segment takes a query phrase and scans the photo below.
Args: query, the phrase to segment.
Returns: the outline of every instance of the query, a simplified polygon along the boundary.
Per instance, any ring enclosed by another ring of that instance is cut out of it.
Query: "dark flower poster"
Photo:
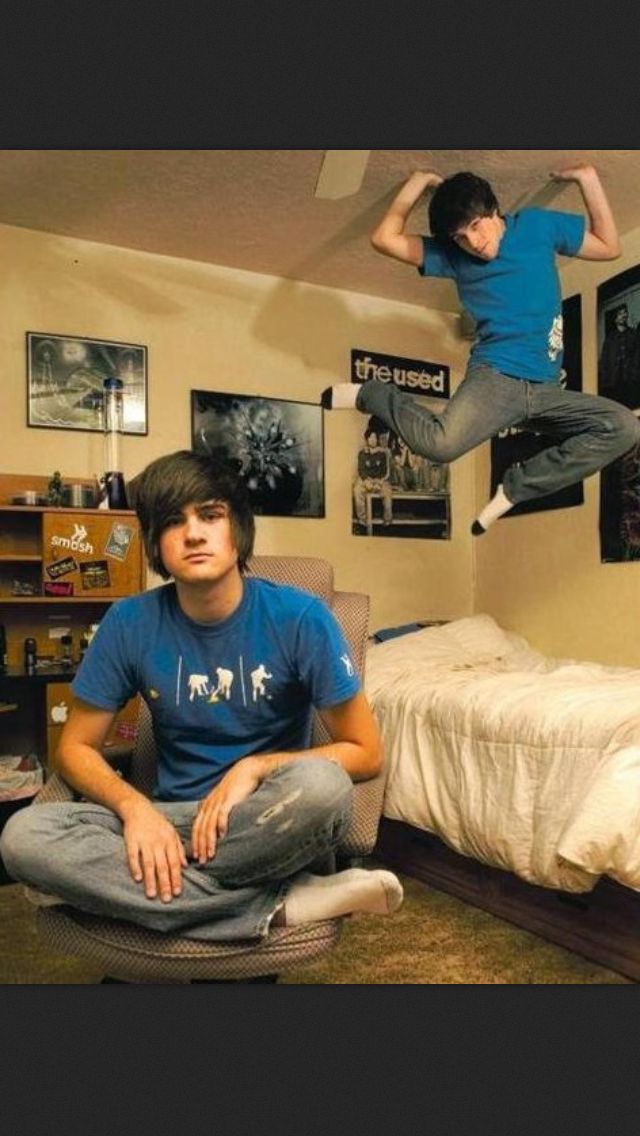
[[[245,480],[255,514],[281,516],[325,517],[324,474],[323,413],[320,405],[288,400],[200,390],[192,390],[191,395],[192,425],[192,448],[195,452],[208,453],[232,465]]]

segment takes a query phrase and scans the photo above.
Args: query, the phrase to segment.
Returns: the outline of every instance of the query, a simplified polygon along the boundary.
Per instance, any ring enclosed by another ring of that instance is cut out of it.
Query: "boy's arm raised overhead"
[[[407,219],[415,204],[428,188],[436,188],[444,179],[433,171],[414,171],[393,200],[382,219],[369,238],[376,251],[417,267],[423,264],[424,254],[422,237],[417,234],[408,234],[404,232]]]
[[[580,189],[588,215],[589,223],[581,246],[575,256],[590,260],[608,260],[617,258],[622,253],[616,224],[606,195],[597,172],[592,165],[584,164],[551,172],[551,176],[556,180],[575,181]]]

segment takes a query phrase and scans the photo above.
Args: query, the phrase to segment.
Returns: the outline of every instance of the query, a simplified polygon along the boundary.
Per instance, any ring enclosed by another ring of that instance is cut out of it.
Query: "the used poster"
[[[363,421],[363,434],[356,454],[352,488],[352,534],[361,536],[451,539],[451,510],[449,464],[435,463],[415,453],[379,418],[371,416]],[[356,349],[351,351],[351,382],[361,383],[371,378],[390,383],[410,393],[435,413],[441,413],[450,394],[450,370],[448,365]]]

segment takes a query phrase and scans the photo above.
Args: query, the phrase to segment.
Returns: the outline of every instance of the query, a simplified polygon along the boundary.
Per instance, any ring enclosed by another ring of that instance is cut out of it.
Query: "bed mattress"
[[[574,892],[591,890],[602,874],[640,890],[640,670],[543,656],[520,637],[501,628],[491,616],[483,614],[420,630],[371,646],[367,657],[365,689],[381,727],[389,773],[382,814],[436,834],[458,852],[510,871],[532,883]]]

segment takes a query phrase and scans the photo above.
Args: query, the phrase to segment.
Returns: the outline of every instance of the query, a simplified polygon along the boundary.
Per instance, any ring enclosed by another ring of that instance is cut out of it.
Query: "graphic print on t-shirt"
[[[264,697],[269,701],[272,695],[266,690],[265,681],[274,677],[268,670],[262,662],[258,667],[251,672],[252,690],[252,698],[255,703],[259,697]]]
[[[189,697],[189,701],[194,701],[195,696],[203,697],[209,694],[209,678],[207,674],[191,674],[188,679]]]
[[[563,315],[557,315],[554,319],[548,337],[548,355],[550,359],[555,361],[563,349]]]
[[[243,659],[241,655],[238,661],[239,684],[234,688],[235,672],[227,667],[215,666],[212,674],[196,672],[188,673],[187,686],[189,701],[193,702],[198,699],[204,699],[209,703],[228,702],[232,700],[232,688],[239,692],[243,705],[247,707],[247,691],[245,684]],[[272,696],[267,684],[274,676],[265,663],[261,662],[250,672],[251,688],[251,699],[254,704],[262,699],[270,701]],[[176,705],[180,703],[180,694],[182,667],[183,661],[181,656],[178,662],[178,669],[176,691]]]
[[[234,678],[234,673],[230,670],[219,666],[214,669],[218,680],[216,688],[212,691],[208,700],[210,702],[216,702],[223,698],[228,701],[231,697],[231,689]]]

